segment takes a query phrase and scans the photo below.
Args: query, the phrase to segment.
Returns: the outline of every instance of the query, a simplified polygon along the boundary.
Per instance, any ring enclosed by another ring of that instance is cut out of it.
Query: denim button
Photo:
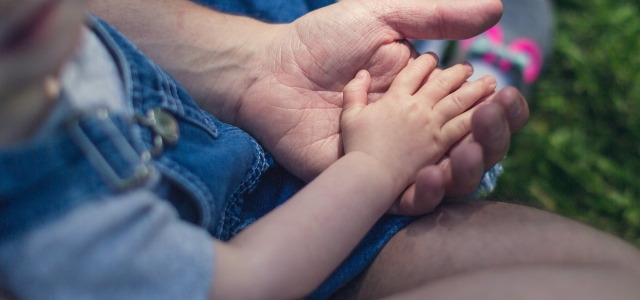
[[[167,111],[160,108],[155,108],[148,111],[146,117],[139,115],[135,115],[134,118],[136,120],[141,124],[149,128],[153,133],[153,148],[149,150],[149,154],[153,156],[159,155],[163,150],[165,144],[174,145],[180,137],[179,126],[177,121],[173,115]]]
[[[175,144],[178,140],[180,136],[179,131],[179,127],[177,122],[174,116],[168,112],[164,110],[159,108],[148,110],[147,114],[147,118],[148,124],[154,133],[161,137],[163,141],[169,144]]]

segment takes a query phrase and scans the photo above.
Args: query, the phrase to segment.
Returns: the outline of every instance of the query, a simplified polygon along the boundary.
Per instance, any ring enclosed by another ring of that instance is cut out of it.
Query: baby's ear
[[[356,74],[355,78],[350,81],[344,88],[343,93],[343,111],[354,109],[362,109],[367,105],[368,101],[368,91],[370,87],[371,80],[370,75],[366,70],[361,70]]]

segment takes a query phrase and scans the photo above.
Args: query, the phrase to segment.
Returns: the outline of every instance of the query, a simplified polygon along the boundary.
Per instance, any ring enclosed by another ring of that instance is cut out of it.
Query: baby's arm
[[[370,81],[369,73],[362,71],[345,89],[344,96],[345,106],[341,122],[344,141],[345,155],[321,174],[291,199],[243,231],[227,243],[216,242],[216,265],[211,297],[218,299],[290,299],[303,297],[320,284],[352,250],[376,221],[385,213],[399,193],[413,180],[417,171],[425,165],[435,163],[449,147],[468,132],[471,114],[468,110],[477,100],[490,93],[495,87],[495,81],[482,80],[461,86],[472,73],[461,64],[438,74],[435,79],[423,84],[423,80],[436,66],[438,60],[428,55],[423,55],[408,65],[398,76],[385,96],[377,102],[367,105],[367,91]]]

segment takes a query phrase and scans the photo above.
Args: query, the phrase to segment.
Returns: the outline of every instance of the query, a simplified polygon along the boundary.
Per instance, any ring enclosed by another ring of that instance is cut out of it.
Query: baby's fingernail
[[[433,52],[429,51],[429,52],[424,53],[431,56],[437,61],[438,62],[439,62],[439,58],[437,54]]]
[[[366,71],[365,70],[361,70],[356,74],[356,78],[361,78],[365,76]]]
[[[466,62],[463,63],[463,64],[467,70],[471,73],[473,73],[473,69],[474,70],[472,65],[470,63]]]
[[[496,79],[492,76],[491,76],[488,75],[483,77],[484,81],[491,85],[496,85]]]

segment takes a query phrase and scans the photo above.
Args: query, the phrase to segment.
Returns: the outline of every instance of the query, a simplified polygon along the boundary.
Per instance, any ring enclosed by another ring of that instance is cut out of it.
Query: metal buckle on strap
[[[150,154],[153,156],[159,155],[163,150],[165,144],[170,145],[176,144],[180,137],[180,132],[178,123],[174,116],[168,112],[160,108],[155,108],[148,111],[146,117],[138,114],[134,115],[134,120],[150,129],[154,135],[153,138],[153,148],[149,150]]]
[[[116,190],[122,191],[139,185],[151,176],[156,171],[153,166],[148,164],[151,158],[149,151],[138,154],[126,138],[122,134],[113,121],[109,117],[109,112],[105,109],[99,109],[90,116],[95,117],[102,122],[103,129],[109,136],[120,155],[125,161],[133,166],[133,172],[128,176],[122,177],[116,172],[90,139],[80,125],[81,120],[87,118],[87,114],[72,118],[66,123],[72,138],[92,165],[103,178]]]

